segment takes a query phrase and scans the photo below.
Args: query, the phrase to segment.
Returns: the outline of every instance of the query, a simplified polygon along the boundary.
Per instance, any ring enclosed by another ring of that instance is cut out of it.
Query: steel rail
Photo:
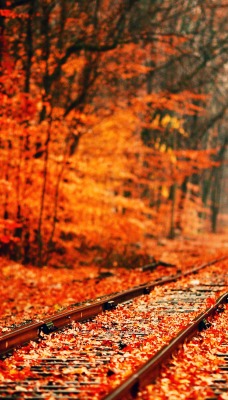
[[[35,340],[39,339],[42,333],[48,334],[70,324],[73,321],[83,321],[94,317],[103,312],[113,308],[117,305],[144,294],[149,294],[154,287],[168,283],[174,282],[182,277],[196,272],[208,266],[213,265],[228,258],[228,256],[224,256],[224,257],[210,261],[199,266],[188,270],[182,273],[178,273],[169,277],[160,278],[132,288],[116,294],[107,295],[102,300],[98,298],[93,300],[85,302],[86,304],[75,308],[75,309],[58,313],[51,316],[38,322],[31,323],[0,336],[0,354],[8,353],[19,345],[23,345],[31,340]]]
[[[178,347],[179,345],[184,343],[184,341],[192,337],[198,332],[206,328],[207,328],[207,318],[214,315],[218,311],[221,304],[228,302],[228,292],[227,292],[218,298],[214,305],[207,309],[196,317],[187,327],[179,332],[177,336],[170,341],[168,345],[163,346],[159,351],[142,366],[134,373],[121,384],[116,388],[109,394],[104,397],[103,400],[121,400],[127,398],[130,394],[133,398],[137,395],[138,391],[142,389],[146,385],[150,383],[158,376],[161,369],[162,364],[164,364],[168,361],[170,357]]]

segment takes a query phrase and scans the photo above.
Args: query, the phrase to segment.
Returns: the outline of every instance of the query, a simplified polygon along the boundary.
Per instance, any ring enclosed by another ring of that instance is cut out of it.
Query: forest
[[[72,267],[76,260],[86,263],[91,251],[96,262],[111,260],[117,265],[120,260],[132,259],[137,253],[141,257],[147,254],[148,241],[165,238],[188,237],[225,229],[227,208],[227,135],[228,79],[227,0],[221,0],[16,0],[0,0],[0,250],[1,254],[24,264]]]

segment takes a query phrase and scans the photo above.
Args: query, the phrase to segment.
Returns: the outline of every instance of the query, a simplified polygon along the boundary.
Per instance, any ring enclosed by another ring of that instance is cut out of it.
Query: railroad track
[[[143,385],[142,389],[135,396],[136,400],[159,400],[176,394],[176,398],[214,400],[223,400],[227,399],[228,387],[228,332],[227,328],[228,314],[228,304],[220,304],[215,312],[207,318],[208,329],[202,330],[189,339],[175,351],[169,359],[161,368],[161,372],[156,379],[151,379],[148,385]],[[179,376],[179,383],[177,386],[177,376]],[[150,377],[154,376],[154,369]]]
[[[0,365],[7,382],[0,384],[0,398],[37,399],[64,399],[68,398],[83,399],[124,399],[132,395],[136,396],[141,388],[158,374],[161,365],[180,343],[199,330],[207,327],[207,318],[211,315],[216,314],[228,297],[227,291],[228,279],[224,266],[225,260],[220,259],[200,266],[184,273],[134,288],[130,290],[100,299],[96,299],[92,304],[86,304],[74,310],[58,314],[49,319],[27,326],[5,335],[0,340],[0,349],[4,360]],[[213,268],[214,264],[224,262],[219,274]],[[12,352],[18,345],[31,340],[36,340]]]
[[[54,314],[50,317],[34,323],[23,324],[23,326],[1,336],[0,337],[0,354],[7,353],[11,350],[15,349],[17,345],[22,345],[30,340],[34,340],[38,339],[42,333],[48,334],[67,325],[73,321],[82,321],[95,316],[104,311],[114,308],[116,305],[138,296],[149,293],[156,287],[166,284],[170,282],[174,282],[184,276],[194,274],[203,269],[226,259],[226,257],[222,257],[222,258],[210,261],[199,266],[191,268],[189,270],[182,272],[181,271],[174,275],[164,277],[155,280],[122,292],[97,298],[94,300],[86,301],[79,306],[72,309]],[[146,271],[151,265],[147,265],[141,269],[143,270],[146,266]]]

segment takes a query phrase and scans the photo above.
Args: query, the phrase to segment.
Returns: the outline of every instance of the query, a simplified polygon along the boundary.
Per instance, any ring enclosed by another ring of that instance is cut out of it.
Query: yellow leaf
[[[183,128],[180,128],[179,131],[180,134],[186,137],[190,136],[189,135]]]
[[[159,151],[160,149],[160,152],[164,153],[166,150],[166,146],[167,145],[163,144],[161,145]]]
[[[172,117],[174,118],[171,118],[171,124],[172,128],[177,130],[180,129],[180,122],[176,117]]]
[[[162,186],[162,190],[161,193],[163,197],[168,198],[169,196],[169,191],[167,187],[166,186]]]
[[[161,121],[161,125],[164,127],[168,127],[167,126],[171,121],[171,117],[167,114],[166,116],[165,114],[165,118],[164,116]]]
[[[62,306],[58,304],[55,304],[54,307],[55,311],[60,311],[58,310],[62,309]]]
[[[169,147],[167,151],[170,155],[170,159],[172,163],[176,163],[177,161],[176,157],[172,149],[172,148]]]
[[[152,129],[156,129],[156,128],[160,127],[160,119],[158,115],[157,115],[153,121],[151,122],[150,126]]]

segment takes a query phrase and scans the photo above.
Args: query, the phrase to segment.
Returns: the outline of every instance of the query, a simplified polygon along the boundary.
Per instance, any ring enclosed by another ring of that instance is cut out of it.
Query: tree
[[[2,221],[1,247],[15,257],[23,257],[24,262],[33,262],[42,265],[67,252],[69,236],[78,242],[77,249],[97,246],[113,248],[118,242],[119,252],[137,242],[143,243],[145,235],[158,230],[154,235],[165,234],[175,235],[176,228],[182,229],[189,205],[202,214],[203,205],[199,196],[203,171],[218,166],[211,142],[213,130],[224,116],[227,109],[225,95],[218,99],[221,85],[217,77],[222,76],[227,40],[224,30],[225,19],[222,12],[226,2],[207,0],[203,5],[199,2],[148,0],[121,1],[97,0],[87,1],[15,0],[3,4],[0,23],[5,49],[2,60],[8,67],[1,69],[2,98],[4,106],[1,117],[1,141],[2,167],[1,171]],[[177,210],[181,211],[181,218],[177,217]]]

